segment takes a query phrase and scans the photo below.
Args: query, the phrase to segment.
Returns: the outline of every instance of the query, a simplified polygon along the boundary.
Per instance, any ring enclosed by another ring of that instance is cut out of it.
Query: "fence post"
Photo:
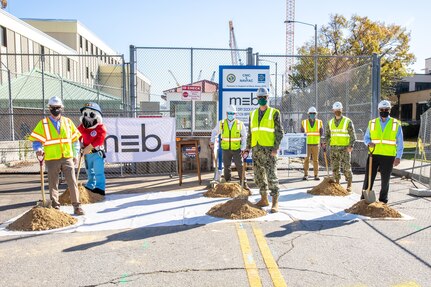
[[[42,84],[42,115],[44,118],[45,114],[45,95],[44,78],[44,56],[45,55],[41,54],[41,66],[42,78],[41,76]]]
[[[253,50],[250,46],[248,49],[247,47],[247,60],[246,65],[254,65],[253,60]]]
[[[131,111],[132,117],[136,117],[136,101],[135,86],[136,66],[136,49],[134,45],[130,45],[130,93],[131,107]]]
[[[370,117],[372,118],[376,118],[378,116],[377,111],[378,103],[380,96],[380,57],[375,53],[373,53],[372,58],[372,88],[371,109],[371,113]]]
[[[125,109],[126,105],[126,96],[127,98],[126,92],[127,94],[126,85],[126,71],[125,67],[126,63],[125,64],[124,54],[121,55],[122,61],[122,106],[123,110]]]
[[[14,135],[14,121],[13,112],[14,114],[13,107],[13,102],[11,84],[11,74],[10,70],[6,67],[7,68],[8,76],[8,83],[9,101],[9,108],[10,120],[10,124],[11,140],[13,141],[15,140]]]
[[[255,55],[256,59],[255,64],[257,67],[259,64],[259,53],[256,53]]]
[[[190,121],[191,127],[191,136],[193,136],[194,130],[194,112],[193,114],[194,101],[195,100],[191,99],[191,117]],[[192,85],[193,81],[193,48],[190,49],[191,55],[190,54],[191,60],[190,80],[190,85]]]

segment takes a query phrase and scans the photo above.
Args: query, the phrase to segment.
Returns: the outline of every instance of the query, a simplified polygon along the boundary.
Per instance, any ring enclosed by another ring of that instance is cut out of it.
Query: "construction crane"
[[[211,78],[211,81],[214,82],[215,78],[216,71],[213,71]]]
[[[202,70],[200,70],[197,81],[200,81],[202,74]]]
[[[177,86],[177,87],[181,86],[173,73],[170,69],[168,71],[171,75],[175,81]]]
[[[235,37],[233,23],[231,19],[229,22],[229,35],[230,37],[229,42],[229,46],[231,50],[231,54],[232,64],[235,65],[241,65],[241,61],[239,53],[237,46],[236,38]]]
[[[291,22],[290,23],[286,23],[286,55],[293,55],[294,53],[294,24],[295,23]],[[295,0],[286,0],[286,21],[294,21],[295,19]],[[287,87],[289,76],[292,72],[292,67],[294,63],[294,58],[292,57],[286,57],[285,70],[285,79],[286,83],[285,87]]]

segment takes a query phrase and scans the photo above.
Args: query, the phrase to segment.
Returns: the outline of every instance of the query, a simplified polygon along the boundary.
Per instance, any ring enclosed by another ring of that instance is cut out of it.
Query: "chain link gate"
[[[417,181],[424,185],[428,190],[431,190],[431,166],[430,162],[431,156],[431,109],[429,109],[421,115],[420,126],[420,130],[418,136],[414,159],[413,158],[412,175],[412,179]]]
[[[212,169],[212,154],[208,148],[211,132],[218,120],[218,89],[219,77],[218,73],[220,65],[232,65],[232,53],[237,52],[240,63],[247,64],[252,60],[252,53],[251,48],[234,50],[228,49],[200,48],[137,47],[130,46],[130,53],[131,57],[130,64],[132,73],[131,86],[135,85],[136,76],[139,72],[151,81],[150,103],[146,102],[140,103],[137,99],[138,89],[131,89],[137,93],[130,95],[136,116],[151,116],[156,115],[174,117],[176,122],[177,137],[183,139],[198,139],[200,143],[199,154],[202,172]],[[197,100],[185,100],[181,97],[182,87],[191,84],[201,86],[202,90],[201,99]],[[165,162],[161,163],[142,163],[162,174],[171,174],[176,171],[176,162]],[[196,165],[193,153],[187,150],[182,150],[180,155],[184,157],[183,164],[183,170],[196,170]],[[150,108],[152,103],[158,103],[160,108],[154,107]]]

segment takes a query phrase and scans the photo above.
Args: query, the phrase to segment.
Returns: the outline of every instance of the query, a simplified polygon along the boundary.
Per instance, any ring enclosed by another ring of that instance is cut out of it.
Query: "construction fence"
[[[48,99],[53,96],[62,97],[65,107],[64,114],[79,124],[79,109],[85,103],[91,101],[99,103],[102,108],[104,118],[129,117],[174,117],[176,124],[176,137],[183,139],[199,139],[201,166],[202,171],[213,169],[212,156],[208,146],[211,132],[218,120],[218,105],[219,65],[243,65],[270,65],[271,83],[270,90],[273,95],[269,104],[280,109],[285,132],[299,132],[301,119],[305,118],[309,107],[315,105],[323,122],[330,120],[333,101],[342,101],[346,115],[353,119],[359,140],[365,131],[368,120],[377,113],[379,70],[379,61],[377,56],[349,57],[267,55],[254,53],[251,48],[235,50],[235,58],[231,49],[191,48],[142,47],[130,46],[130,62],[126,63],[123,56],[55,55],[1,54],[0,98],[0,172],[15,173],[38,172],[38,163],[26,138],[39,120],[48,113],[46,108]],[[152,163],[128,163],[106,164],[106,173],[108,177],[155,174],[173,175],[177,173],[177,161]],[[187,101],[181,98],[181,86],[191,84],[200,85],[202,89],[201,99]],[[189,153],[181,151],[185,157],[183,169],[196,169],[196,163]],[[293,64],[286,69],[286,57],[293,57]]]
[[[413,164],[411,172],[412,174],[412,179],[419,182],[427,189],[431,189],[431,109],[429,109],[421,115],[420,124],[420,129],[418,137],[414,156],[413,160]],[[420,188],[422,186],[417,186]]]

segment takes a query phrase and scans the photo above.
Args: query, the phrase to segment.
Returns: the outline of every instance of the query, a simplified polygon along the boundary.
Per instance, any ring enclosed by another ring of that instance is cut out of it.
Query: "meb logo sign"
[[[176,161],[175,122],[175,118],[105,118],[104,123],[108,133],[105,141],[106,155],[106,160],[111,163],[124,162],[142,162],[165,161]]]

